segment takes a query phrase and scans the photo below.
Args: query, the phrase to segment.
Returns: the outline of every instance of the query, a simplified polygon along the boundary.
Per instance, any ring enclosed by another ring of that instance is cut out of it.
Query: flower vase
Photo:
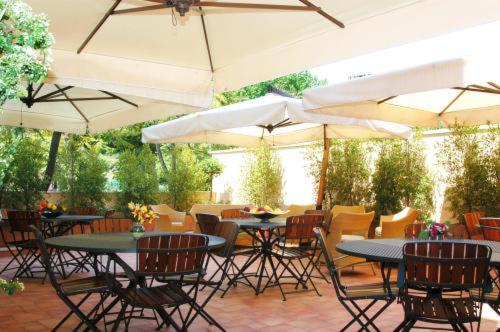
[[[435,237],[431,237],[432,240],[444,240],[444,235],[440,234],[441,235],[436,235]]]
[[[130,230],[134,238],[139,238],[143,236],[145,232],[145,229],[141,222],[135,221],[132,226]]]

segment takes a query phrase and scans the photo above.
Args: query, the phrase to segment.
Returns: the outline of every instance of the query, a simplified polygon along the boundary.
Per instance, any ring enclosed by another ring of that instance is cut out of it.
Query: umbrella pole
[[[323,149],[323,153],[319,184],[318,189],[318,194],[316,204],[316,209],[321,211],[323,205],[325,185],[326,180],[326,176],[329,160],[330,140],[326,136],[326,126],[325,131]]]

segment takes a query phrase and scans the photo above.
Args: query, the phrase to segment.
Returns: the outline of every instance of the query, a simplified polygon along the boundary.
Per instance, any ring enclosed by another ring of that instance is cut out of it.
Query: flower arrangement
[[[424,230],[420,232],[419,237],[419,239],[441,239],[449,235],[451,235],[449,232],[449,222],[441,223],[440,223],[433,221],[428,221]]]
[[[128,207],[131,213],[133,220],[141,224],[147,223],[151,224],[157,217],[156,213],[149,207],[147,205],[143,205],[138,203],[129,202]]]
[[[5,280],[1,278],[0,279],[0,289],[4,291],[7,295],[12,295],[19,291],[23,291],[24,289],[24,284],[17,279],[15,280]]]
[[[42,200],[39,205],[38,208],[38,212],[42,215],[49,217],[54,217],[58,216],[62,214],[62,212],[66,211],[66,207],[60,206],[54,203],[50,202],[46,200]]]

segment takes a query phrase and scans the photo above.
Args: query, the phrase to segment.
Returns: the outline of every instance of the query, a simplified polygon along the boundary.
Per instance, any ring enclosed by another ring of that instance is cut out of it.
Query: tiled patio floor
[[[264,294],[257,296],[247,287],[239,286],[228,293],[224,299],[215,296],[207,307],[207,311],[214,317],[229,331],[270,331],[275,332],[284,331],[288,332],[301,331],[338,331],[351,319],[337,300],[332,286],[318,280],[319,289],[323,296],[319,297],[312,292],[288,295],[287,302],[281,302],[281,296],[277,288],[267,289]],[[17,331],[48,331],[66,314],[68,310],[58,297],[48,281],[43,286],[40,280],[24,280],[26,288],[24,292],[11,297],[0,295],[0,331],[12,332]],[[403,312],[400,304],[394,303],[376,321],[377,326],[383,331],[392,331],[401,321],[403,317]],[[371,269],[362,266],[356,268],[355,272],[349,271],[342,276],[347,283],[367,283],[379,280],[372,275]],[[500,326],[499,318],[486,306],[480,331],[496,331]],[[130,327],[130,331],[153,331],[156,327],[153,321],[133,320]],[[211,327],[200,318],[191,326],[190,331],[217,331],[216,327]],[[75,324],[76,320],[70,320],[59,331],[70,331]],[[7,257],[0,257],[0,268],[7,262]],[[351,331],[356,331],[358,327],[352,327]],[[127,257],[128,261],[132,261],[132,257]]]

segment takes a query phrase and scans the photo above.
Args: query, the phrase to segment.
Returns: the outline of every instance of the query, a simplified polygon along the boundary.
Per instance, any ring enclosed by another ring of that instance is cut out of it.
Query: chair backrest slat
[[[323,228],[328,235],[330,228],[330,227],[332,220],[332,215],[330,210],[307,210],[303,213],[307,214],[318,215],[322,215],[323,217]]]
[[[494,241],[500,242],[500,218],[483,218],[479,220],[483,234],[485,240]]]
[[[216,225],[220,222],[219,218],[215,215],[209,214],[205,214],[199,213],[201,214],[196,214],[197,221],[201,231],[201,233],[209,235],[215,235],[215,229]]]
[[[315,214],[311,214],[307,215],[305,214],[303,215],[297,215],[288,217],[286,221],[286,225],[285,236],[286,240],[301,240],[308,241],[316,236],[313,230],[314,228],[319,227],[323,227],[323,215]]]
[[[8,210],[8,220],[10,227],[10,231],[14,240],[27,240],[31,238],[32,230],[29,226],[33,226],[38,229],[42,229],[42,224],[41,217],[39,213],[34,211],[22,211]]]
[[[446,289],[463,290],[482,287],[485,281],[492,249],[483,245],[468,243],[448,241],[420,241],[405,244],[403,250],[407,287],[419,289],[431,287]]]
[[[179,275],[201,273],[203,266],[204,258],[208,250],[208,238],[202,234],[175,234],[148,236],[144,236],[137,241],[137,270],[139,275]]]
[[[471,212],[469,213],[465,213],[463,216],[466,228],[470,239],[483,239],[483,237],[478,227],[480,218],[484,217],[484,212]]]
[[[221,222],[216,225],[214,235],[224,238],[226,241],[225,245],[220,249],[213,253],[218,256],[227,258],[232,255],[239,231],[239,225],[234,222]]]
[[[420,232],[424,230],[426,225],[422,223],[412,223],[405,226],[405,238],[408,239],[417,239],[420,233]]]
[[[241,209],[225,209],[221,211],[221,218],[224,219],[243,219],[252,218],[252,216],[251,214],[246,212]]]

